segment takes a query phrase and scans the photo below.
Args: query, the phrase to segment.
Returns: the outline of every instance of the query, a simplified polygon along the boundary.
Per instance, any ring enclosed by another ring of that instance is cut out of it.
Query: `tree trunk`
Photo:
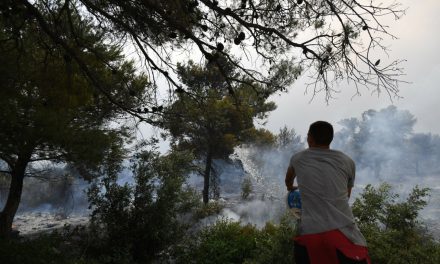
[[[206,204],[208,203],[209,199],[209,184],[212,161],[212,156],[211,151],[208,151],[208,153],[206,159],[205,169],[204,176],[204,180],[203,199],[203,203]]]
[[[5,206],[4,205],[3,211],[0,212],[0,238],[7,238],[11,235],[12,227],[13,220],[18,209],[20,203],[23,185],[23,181],[26,168],[30,158],[29,154],[28,158],[18,159],[16,165],[12,170],[11,175],[11,179],[9,191]]]

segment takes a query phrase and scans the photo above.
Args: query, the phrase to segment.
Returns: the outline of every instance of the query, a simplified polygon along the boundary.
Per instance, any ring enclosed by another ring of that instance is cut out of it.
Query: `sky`
[[[407,8],[406,15],[399,20],[389,19],[384,22],[390,27],[390,32],[397,36],[398,40],[386,40],[386,44],[390,50],[389,55],[391,59],[403,59],[407,60],[402,64],[405,69],[405,75],[401,78],[408,83],[399,85],[401,99],[391,98],[385,93],[372,95],[367,89],[361,90],[361,96],[352,97],[355,93],[354,87],[345,84],[340,87],[341,93],[336,94],[335,98],[326,103],[323,92],[312,100],[311,93],[305,95],[307,77],[300,78],[291,88],[287,94],[277,95],[269,98],[277,103],[278,108],[270,114],[265,127],[273,132],[277,132],[282,127],[294,128],[301,135],[306,135],[309,124],[317,120],[325,120],[335,124],[336,131],[338,127],[337,122],[342,119],[352,117],[360,117],[363,112],[369,109],[379,110],[390,105],[395,105],[401,110],[408,110],[418,119],[414,128],[416,132],[440,134],[440,110],[437,110],[440,102],[440,0],[399,0]]]

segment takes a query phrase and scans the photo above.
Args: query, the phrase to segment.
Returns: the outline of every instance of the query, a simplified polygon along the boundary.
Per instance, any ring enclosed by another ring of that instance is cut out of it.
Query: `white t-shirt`
[[[355,178],[355,165],[352,159],[343,153],[339,151],[328,149],[314,148],[310,148],[291,156],[290,165],[295,171],[299,189],[301,193],[302,206],[301,219],[299,229],[300,234],[313,234],[338,229],[342,232],[354,243],[359,245],[366,246],[366,241],[355,224],[353,214],[348,202],[348,187],[353,187]]]

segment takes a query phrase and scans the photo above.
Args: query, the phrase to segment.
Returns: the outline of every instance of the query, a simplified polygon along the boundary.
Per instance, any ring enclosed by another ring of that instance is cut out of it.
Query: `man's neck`
[[[309,148],[325,149],[330,149],[330,146],[326,145],[328,146],[322,145],[312,145],[314,146],[309,146]]]

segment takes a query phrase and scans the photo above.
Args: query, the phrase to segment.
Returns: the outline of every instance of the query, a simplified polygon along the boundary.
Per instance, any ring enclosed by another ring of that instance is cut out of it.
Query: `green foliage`
[[[360,196],[355,201],[353,205],[353,213],[361,230],[367,241],[371,258],[373,263],[439,263],[440,259],[440,244],[427,234],[422,225],[418,220],[419,212],[426,204],[426,199],[429,190],[425,188],[421,189],[416,186],[404,201],[398,201],[399,196],[391,192],[391,186],[387,184],[383,184],[377,188],[368,185]]]
[[[254,239],[256,236],[257,230],[253,227],[248,225],[243,227],[237,222],[232,223],[225,221],[221,221],[213,225],[202,231],[199,238],[200,240],[200,244],[195,255],[195,263],[201,263],[204,259],[208,263],[241,263],[251,255],[252,251],[255,247],[255,243]]]
[[[213,201],[206,204],[204,203],[198,203],[195,207],[193,211],[195,220],[196,219],[202,219],[206,217],[219,214],[225,206],[224,204],[218,201]]]
[[[301,141],[301,136],[296,133],[295,129],[290,129],[286,126],[284,126],[284,127],[280,129],[278,134],[276,136],[276,144],[279,150],[286,150],[294,153],[299,151],[303,149],[304,147],[302,142]]]
[[[246,143],[249,144],[262,148],[268,148],[273,147],[276,143],[277,138],[276,137],[273,133],[268,130],[264,128],[259,128],[257,129],[251,129],[247,131],[246,132]]]
[[[133,159],[133,171],[135,179],[135,185],[118,185],[116,174],[118,170],[114,170],[91,188],[89,195],[93,210],[91,222],[96,237],[95,248],[90,250],[90,254],[95,255],[104,263],[120,263],[114,260],[114,253],[124,256],[125,259],[144,262],[148,262],[158,258],[172,245],[182,237],[184,228],[183,223],[178,221],[179,216],[188,211],[194,204],[192,191],[184,188],[183,183],[190,167],[191,155],[186,152],[173,152],[165,156],[160,156],[156,151],[140,151]],[[110,260],[101,259],[104,255],[111,256]]]
[[[57,45],[48,46],[47,37],[37,31],[35,21],[29,21],[20,30],[19,43],[14,40],[15,34],[5,25],[0,22],[0,38],[3,40],[0,45],[0,119],[0,158],[11,164],[11,156],[31,153],[33,159],[42,160],[75,162],[84,169],[97,169],[110,145],[124,135],[126,131],[117,131],[108,127],[111,120],[120,116],[120,112],[104,94],[97,93],[92,80],[81,73],[81,66],[76,63]],[[93,52],[86,49],[76,52],[82,59],[94,67],[95,74],[101,76],[101,84],[113,98],[129,107],[139,103],[137,97],[129,96],[130,90],[137,96],[144,91],[147,81],[145,77],[136,75],[133,62],[125,61],[118,46],[106,43],[102,33],[94,29],[90,21],[82,20],[78,15],[72,14],[69,21],[63,16],[59,18],[60,26],[71,23],[74,28],[75,33],[65,30],[65,34],[76,34],[89,44],[94,46]]]
[[[4,240],[0,239],[0,263],[17,264],[77,264],[88,263],[92,264],[92,262],[87,262],[80,260],[79,256],[72,256],[68,250],[65,250],[67,245],[65,243],[62,236],[55,234],[48,235],[42,235],[34,239],[14,240]],[[64,250],[61,248],[64,246]]]
[[[281,220],[280,225],[275,225],[271,223],[266,223],[266,225],[260,232],[260,238],[256,240],[257,244],[257,247],[255,251],[255,255],[250,259],[245,262],[246,263],[262,264],[269,263],[289,264],[293,263],[293,238],[296,232],[296,222],[286,215]]]
[[[186,66],[180,65],[178,69],[179,78],[188,89],[188,93],[181,93],[172,105],[166,109],[163,127],[169,131],[175,143],[183,148],[192,149],[198,157],[207,155],[208,151],[212,153],[213,158],[224,158],[233,152],[233,148],[245,140],[248,131],[254,129],[254,118],[264,119],[268,112],[275,109],[275,105],[256,95],[250,85],[240,84],[234,87],[234,95],[230,94],[228,90],[229,84],[222,78],[218,67],[208,64],[202,67],[190,61]],[[228,74],[235,74],[234,65],[225,63],[224,68],[228,69]]]
[[[77,13],[64,13],[57,16],[57,26],[60,31],[55,34],[66,41],[65,45],[71,49],[71,55],[58,43],[51,43],[50,36],[43,34],[39,29],[37,20],[28,20],[18,28],[10,24],[8,18],[0,15],[0,160],[1,170],[8,170],[12,178],[8,200],[0,213],[0,236],[7,236],[10,231],[13,218],[20,203],[22,184],[32,162],[67,163],[75,168],[81,176],[89,180],[100,174],[103,164],[108,162],[115,163],[115,155],[110,159],[109,155],[120,151],[117,160],[121,161],[124,143],[130,139],[132,130],[128,127],[115,125],[114,120],[123,116],[120,106],[131,108],[140,103],[148,82],[145,76],[136,74],[134,63],[124,59],[121,47],[111,43],[100,29],[94,27],[94,23]],[[71,48],[79,39],[84,45],[75,49]],[[52,14],[41,14],[43,20]],[[48,5],[53,7],[57,5],[52,1]],[[93,69],[83,72],[87,66]]]
[[[293,245],[294,227],[285,219],[278,225],[267,223],[265,227],[261,230],[251,225],[242,226],[239,222],[232,222],[228,220],[222,219],[215,224],[204,229],[195,237],[191,237],[187,243],[181,246],[178,252],[177,263],[245,263],[281,263],[293,263]]]
[[[198,65],[191,61],[186,65],[178,65],[178,75],[183,84],[187,86],[187,91],[178,93],[177,98],[170,106],[165,108],[161,126],[168,131],[171,137],[173,148],[191,150],[199,160],[205,160],[205,171],[201,173],[204,177],[203,201],[208,204],[209,198],[209,189],[213,159],[218,158],[225,159],[234,152],[234,147],[246,141],[249,135],[255,131],[254,118],[264,119],[268,112],[275,109],[275,104],[271,102],[266,102],[266,98],[255,93],[254,89],[257,84],[253,83],[235,83],[231,91],[231,84],[227,82],[223,75],[237,75],[237,67],[218,54],[218,63],[208,63],[202,66]]]

